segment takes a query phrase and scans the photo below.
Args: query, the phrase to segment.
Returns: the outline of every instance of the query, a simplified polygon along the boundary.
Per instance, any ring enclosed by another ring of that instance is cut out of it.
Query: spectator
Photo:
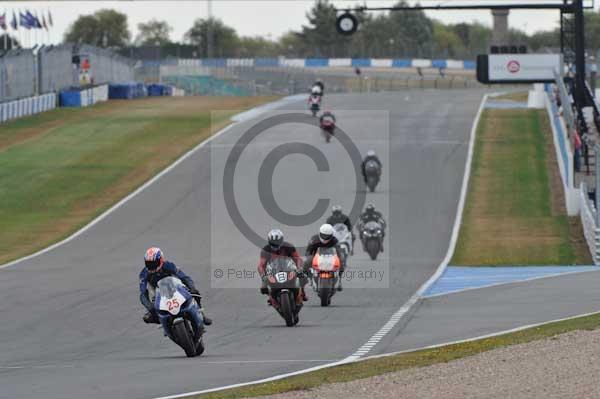
[[[579,129],[576,129],[574,134],[573,135],[574,160],[574,168],[575,172],[580,172],[581,170],[581,156],[582,142],[579,133]]]

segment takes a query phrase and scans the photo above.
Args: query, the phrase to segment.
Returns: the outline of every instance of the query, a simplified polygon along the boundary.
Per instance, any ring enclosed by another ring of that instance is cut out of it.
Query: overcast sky
[[[208,16],[208,1],[182,1],[172,0],[170,1],[61,1],[27,2],[5,2],[1,4],[10,16],[12,11],[25,8],[45,14],[50,10],[54,21],[54,26],[50,33],[50,42],[55,43],[60,42],[66,29],[79,15],[90,14],[99,9],[108,8],[115,9],[128,15],[129,27],[133,39],[137,33],[137,24],[154,18],[167,21],[174,28],[170,38],[176,41],[180,40],[196,18],[202,18]],[[306,21],[305,13],[313,6],[314,0],[212,0],[212,15],[221,19],[228,25],[234,27],[239,35],[262,36],[277,38],[289,30],[298,30]],[[551,29],[558,26],[558,11],[512,11],[509,18],[509,26],[530,32]],[[491,27],[492,19],[490,11],[429,11],[427,15],[447,23],[469,22],[478,21]],[[350,0],[333,0],[335,6],[346,7],[363,2]],[[372,0],[367,3],[373,6],[391,6],[395,1]],[[431,0],[421,0],[426,4],[448,3],[451,1]],[[512,0],[498,0],[493,3],[506,3]],[[532,0],[547,2],[557,0]],[[483,0],[479,2],[490,2],[490,0]],[[451,0],[454,4],[458,0]]]

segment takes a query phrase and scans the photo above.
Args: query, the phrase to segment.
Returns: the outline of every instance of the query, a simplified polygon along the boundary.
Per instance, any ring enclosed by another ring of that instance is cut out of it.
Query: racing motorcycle
[[[309,109],[311,112],[313,117],[316,117],[317,114],[320,110],[321,96],[320,96],[313,94],[309,97],[308,103],[309,107]]]
[[[383,237],[383,228],[380,223],[374,221],[370,221],[361,226],[361,238],[364,250],[369,254],[371,260],[376,260],[377,256],[381,252]]]
[[[331,299],[335,292],[339,277],[339,272],[341,265],[341,261],[338,256],[335,248],[325,248],[323,247],[318,249],[313,258],[311,272],[312,270],[312,276],[311,283],[320,298],[321,306],[327,306],[331,304]]]
[[[320,123],[321,130],[325,138],[326,142],[330,142],[331,139],[335,132],[336,125],[335,123],[335,119],[328,115],[326,116],[321,118]]]
[[[154,305],[165,334],[169,338],[183,349],[188,357],[192,357],[201,355],[205,349],[202,337],[204,333],[203,316],[194,296],[178,278],[170,276],[162,279],[158,282]]]
[[[285,321],[288,327],[296,325],[299,321],[299,312],[303,305],[300,282],[296,265],[292,259],[287,257],[274,257],[267,265],[265,269],[265,274],[268,279],[267,286],[269,290],[270,302],[272,306],[281,316]]]
[[[340,260],[342,263],[346,262],[353,249],[352,235],[345,224],[341,223],[338,223],[333,226],[335,238],[338,240],[341,251],[342,259]]]
[[[370,159],[365,165],[365,182],[371,192],[375,192],[374,191],[380,179],[381,171],[380,167],[378,163]]]

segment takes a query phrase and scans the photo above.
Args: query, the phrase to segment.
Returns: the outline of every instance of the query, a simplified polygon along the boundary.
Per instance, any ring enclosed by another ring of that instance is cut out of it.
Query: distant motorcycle
[[[309,107],[309,109],[311,112],[313,117],[316,117],[317,114],[320,110],[321,96],[313,94],[309,97],[308,103]]]
[[[349,256],[352,252],[353,247],[352,238],[352,233],[348,229],[346,225],[342,223],[338,223],[333,226],[335,238],[338,240],[342,255],[341,261],[343,265],[346,262]]]
[[[283,257],[274,257],[266,266],[265,271],[268,281],[267,286],[268,286],[271,303],[273,307],[281,316],[285,321],[288,327],[296,325],[299,321],[299,312],[303,305],[300,282],[298,276],[297,268],[295,263],[291,258]]]
[[[371,260],[376,260],[377,256],[381,251],[383,240],[383,227],[378,222],[374,221],[370,221],[361,226],[361,238],[364,250],[369,254]]]
[[[374,192],[375,189],[380,180],[381,169],[378,163],[370,159],[365,165],[365,182],[371,192]]]
[[[165,334],[169,338],[183,349],[188,357],[192,357],[201,355],[205,349],[202,337],[204,333],[203,318],[199,307],[194,297],[180,279],[170,276],[162,279],[158,282],[154,305]]]
[[[334,117],[326,116],[321,118],[320,125],[323,134],[325,138],[326,142],[330,142],[331,139],[335,132],[336,124]]]
[[[339,273],[341,265],[341,260],[338,256],[335,248],[325,248],[323,247],[318,249],[313,258],[312,263],[312,276],[311,283],[320,298],[321,306],[325,307],[331,304],[331,299],[336,291],[336,288],[339,277]]]

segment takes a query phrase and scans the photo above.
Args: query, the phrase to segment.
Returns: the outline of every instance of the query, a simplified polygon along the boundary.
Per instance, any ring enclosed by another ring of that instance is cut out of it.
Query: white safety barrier
[[[588,190],[586,184],[582,182],[580,189],[579,198],[580,196],[580,216],[585,238],[587,243],[595,265],[600,265],[600,228],[596,227],[595,219],[596,217],[596,211],[593,204],[588,197]]]
[[[448,59],[450,60],[446,60],[447,68],[450,69],[464,69],[464,61],[460,60],[452,60]]]
[[[172,89],[172,96],[185,96],[185,91],[186,90],[174,87]]]
[[[3,103],[0,103],[0,122],[4,122],[47,111],[56,108],[56,93],[49,93],[43,95],[26,98]]]
[[[347,67],[351,66],[352,62],[353,61],[349,58],[331,58],[333,59],[329,59],[329,66],[332,67]],[[304,66],[304,60],[302,60],[302,66]]]
[[[305,59],[301,58],[303,59],[284,59],[280,60],[280,64],[283,66],[288,67],[301,68],[305,67]]]
[[[84,107],[91,106],[97,103],[107,101],[108,99],[108,85],[103,85],[80,91],[81,99],[81,106]]]
[[[391,59],[372,59],[371,62],[371,66],[374,67],[383,67],[388,68],[392,67],[393,63],[393,60]]]
[[[244,58],[242,59],[227,59],[226,62],[226,66],[229,67],[252,67],[254,64],[254,59],[248,58]]]
[[[432,61],[428,59],[413,59],[412,62],[412,66],[416,68],[417,67],[426,68],[430,68],[432,65]]]

